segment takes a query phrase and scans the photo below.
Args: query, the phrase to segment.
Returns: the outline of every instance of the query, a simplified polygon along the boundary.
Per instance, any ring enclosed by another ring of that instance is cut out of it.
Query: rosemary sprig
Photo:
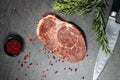
[[[93,25],[93,29],[98,36],[97,41],[102,47],[102,49],[107,53],[111,53],[109,54],[113,53],[108,49],[108,42],[105,31],[105,26],[106,26],[104,22],[104,18],[103,18],[105,14],[104,13],[104,9],[107,4],[105,0],[63,0],[61,1],[54,1],[52,6],[53,10],[60,12],[62,14],[70,14],[68,15],[77,14],[81,15],[83,14],[91,12],[94,8],[95,11]]]
[[[52,9],[53,7],[53,10],[60,12],[62,14],[70,14],[68,15],[76,14],[80,14],[80,15],[91,11],[92,10],[92,6],[94,6],[94,4],[92,3],[88,3],[88,0],[79,1],[77,0],[64,0],[61,2],[57,1],[53,2]]]
[[[103,50],[107,53],[111,53],[111,52],[108,48],[108,43],[105,31],[105,23],[103,21],[103,14],[104,16],[103,9],[102,8],[98,6],[99,7],[96,7],[95,11],[95,15],[93,25],[93,29],[96,33],[98,35],[97,42],[101,45]]]
[[[105,2],[106,4],[105,0],[98,0],[98,4],[96,5],[94,18],[93,25],[93,29],[96,33],[98,36],[97,40],[98,44],[100,44],[101,45],[103,50],[107,53],[108,53],[112,54],[111,50],[108,49],[108,41],[106,36],[105,29],[106,26],[104,22],[104,18],[103,18],[105,14],[104,13],[104,8],[106,7]]]

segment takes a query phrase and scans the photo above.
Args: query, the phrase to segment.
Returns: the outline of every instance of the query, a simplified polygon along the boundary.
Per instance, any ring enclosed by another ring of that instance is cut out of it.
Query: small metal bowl
[[[7,38],[5,43],[4,46],[4,50],[9,56],[13,56],[14,57],[19,55],[23,48],[24,43],[23,39],[20,35],[16,34],[10,34]]]

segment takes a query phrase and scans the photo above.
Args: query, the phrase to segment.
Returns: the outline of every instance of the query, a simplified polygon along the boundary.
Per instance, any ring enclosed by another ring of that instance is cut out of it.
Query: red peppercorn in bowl
[[[7,54],[11,56],[16,56],[20,53],[23,48],[23,46],[24,42],[21,36],[17,34],[12,34],[8,36],[4,46],[4,49]]]

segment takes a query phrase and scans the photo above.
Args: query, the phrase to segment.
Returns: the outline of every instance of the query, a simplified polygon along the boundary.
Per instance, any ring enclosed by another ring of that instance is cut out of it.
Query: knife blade
[[[118,0],[114,0],[112,8],[111,12],[112,11],[110,16],[109,16],[107,25],[106,26],[106,30],[105,30],[106,32],[106,36],[108,40],[108,47],[112,52],[114,48],[117,41],[118,36],[119,34],[120,28],[120,24],[116,22],[116,17],[118,10],[119,12],[120,5],[120,1]],[[110,54],[106,53],[103,49],[102,51],[102,47],[101,46],[98,52],[98,55],[96,61],[94,69],[93,78],[93,80],[97,80],[97,79],[102,72],[105,67],[105,66],[107,63],[112,54]]]

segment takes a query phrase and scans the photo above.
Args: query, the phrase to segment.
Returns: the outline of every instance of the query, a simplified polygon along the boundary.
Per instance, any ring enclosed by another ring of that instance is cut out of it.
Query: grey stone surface
[[[70,15],[60,15],[58,12],[57,14],[67,21],[71,21],[73,22],[81,28],[84,32],[86,37],[87,47],[87,54],[88,54],[83,61],[76,63],[70,63],[66,61],[62,62],[61,58],[60,61],[56,62],[55,61],[51,56],[55,55],[57,60],[59,59],[56,55],[51,53],[44,54],[44,51],[40,51],[44,46],[38,39],[34,41],[30,42],[29,39],[31,37],[36,37],[36,23],[45,13],[52,12],[51,10],[51,6],[50,6],[53,0],[0,0],[0,80],[50,80],[92,80],[93,72],[99,46],[96,42],[97,35],[96,35],[92,29],[92,24],[94,12],[80,16],[76,15],[68,16]],[[120,49],[119,51],[120,45],[120,37],[119,35],[118,40],[118,41],[115,47],[114,52],[114,53],[110,59],[103,72],[99,78],[99,80],[120,80]],[[11,57],[7,55],[4,51],[3,46],[7,35],[14,32],[19,34],[24,38],[25,42],[24,52],[21,52],[20,56],[15,57]],[[107,23],[107,21],[111,6],[111,0],[108,0],[110,6],[106,9],[105,13],[106,13],[105,19]],[[31,57],[27,59],[27,63],[24,63],[24,56],[28,54],[30,52]],[[42,75],[46,75],[46,77],[42,79]],[[73,70],[72,71],[68,69],[70,66]],[[48,69],[48,71],[44,72],[42,71],[46,69]],[[79,69],[75,72],[74,70],[75,68]],[[53,66],[50,65],[51,61],[53,64]],[[5,24],[1,24],[4,20]],[[57,75],[54,71],[58,71]],[[47,56],[48,54],[50,57],[49,59]],[[23,64],[23,67],[21,67],[21,64]],[[30,67],[29,64],[32,63]],[[66,68],[66,70],[63,69]],[[85,77],[84,78],[84,79],[81,78]],[[24,75],[27,74],[26,76]]]

